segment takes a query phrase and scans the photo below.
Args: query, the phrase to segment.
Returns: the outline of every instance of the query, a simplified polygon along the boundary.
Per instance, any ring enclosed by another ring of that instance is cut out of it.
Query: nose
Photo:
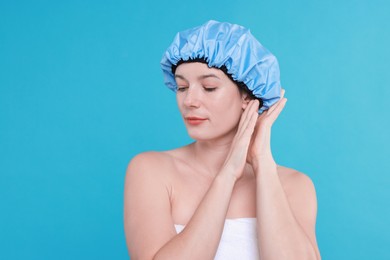
[[[185,94],[184,101],[183,101],[185,106],[190,107],[199,107],[200,103],[200,94],[196,87],[193,87],[189,86]]]

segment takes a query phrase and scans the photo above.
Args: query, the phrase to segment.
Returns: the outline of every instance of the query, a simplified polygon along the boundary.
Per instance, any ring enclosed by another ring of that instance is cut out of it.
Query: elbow
[[[309,246],[302,248],[300,249],[302,250],[297,250],[291,254],[286,256],[282,258],[276,258],[279,259],[285,259],[304,260],[321,260],[321,258],[319,254],[318,254],[313,246],[309,245]]]
[[[307,248],[306,252],[305,257],[301,258],[303,257],[298,257],[295,259],[299,259],[316,260],[321,260],[321,257],[318,251],[312,246],[308,247],[310,248]]]

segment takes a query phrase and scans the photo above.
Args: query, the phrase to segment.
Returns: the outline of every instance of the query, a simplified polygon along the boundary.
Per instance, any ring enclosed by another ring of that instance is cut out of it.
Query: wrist
[[[259,170],[274,168],[278,167],[274,159],[273,158],[272,154],[264,154],[260,156],[253,159],[251,165],[252,163],[252,166],[253,170],[257,172]]]
[[[217,178],[225,182],[232,183],[234,185],[237,180],[238,180],[238,176],[237,176],[236,172],[229,167],[223,167],[219,173],[216,177]]]

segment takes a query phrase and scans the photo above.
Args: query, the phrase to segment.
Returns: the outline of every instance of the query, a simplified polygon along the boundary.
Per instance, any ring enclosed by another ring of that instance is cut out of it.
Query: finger
[[[250,107],[252,103],[252,99],[248,104],[244,110],[244,112],[242,114],[240,119],[238,128],[240,128],[242,124],[243,124],[247,117],[249,113]]]
[[[255,130],[256,124],[258,117],[257,110],[254,110],[253,112],[247,121],[245,127],[243,127],[239,136],[238,137],[237,143],[239,146],[240,147],[245,150],[245,154],[247,153],[252,139],[252,136]]]
[[[273,110],[277,109],[276,108],[281,102],[284,97],[285,91],[283,88],[281,91],[281,95],[278,101],[268,109],[268,110],[270,114]]]
[[[252,134],[255,127],[256,123],[258,119],[258,108],[259,102],[258,102],[254,105],[253,110],[252,114],[251,112],[250,119],[248,121],[247,127],[246,128],[246,132],[250,134],[250,135]]]
[[[273,112],[269,114],[269,116],[272,122],[273,123],[279,115],[285,106],[287,101],[287,98],[283,98],[283,100],[282,98],[276,107],[275,107],[274,111],[271,111]]]
[[[267,113],[263,116],[262,114],[259,118],[257,125],[257,127],[263,126],[272,127],[273,124],[285,106],[286,102],[287,102],[287,98],[282,98],[275,107],[273,111],[266,111]]]
[[[234,138],[228,158],[233,158],[237,161],[243,160],[245,162],[252,134],[253,133],[257,118],[257,114],[259,103],[258,101],[251,101],[246,108],[241,118],[240,125]]]
[[[274,113],[275,110],[279,110],[281,106],[282,107],[283,107],[285,103],[285,101],[288,99],[284,98],[282,98],[271,108],[273,109],[269,111],[268,114],[270,114]]]
[[[256,110],[256,106],[258,109],[259,103],[257,100],[251,100],[248,104],[246,108],[241,116],[241,117],[238,128],[238,133],[240,130],[241,129],[245,129],[245,128],[247,124],[248,120],[250,120],[251,116],[251,114]]]
[[[257,114],[259,102],[258,101],[250,104],[249,108],[248,106],[249,112],[247,116],[238,130],[236,134],[236,142],[240,143],[246,147],[248,146],[257,121],[258,113]]]

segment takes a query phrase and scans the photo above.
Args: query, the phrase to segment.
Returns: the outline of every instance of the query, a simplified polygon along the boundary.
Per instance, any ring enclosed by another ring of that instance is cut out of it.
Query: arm
[[[153,153],[143,154],[133,159],[129,165],[125,185],[125,230],[128,248],[132,259],[213,259],[218,247],[234,185],[237,179],[241,176],[245,163],[251,135],[252,135],[257,116],[253,113],[249,113],[250,109],[246,109],[241,119],[237,133],[233,141],[231,150],[221,170],[215,178],[189,222],[180,234],[176,234],[171,214],[170,192],[171,188],[166,174],[160,174],[162,169],[168,172],[173,167],[159,154]],[[253,102],[251,108],[252,112],[257,110],[258,104]]]
[[[314,186],[308,177],[298,172],[291,172],[279,174],[282,170],[277,168],[276,165],[268,168],[264,162],[262,166],[258,167],[255,171],[257,176],[256,181],[257,189],[256,193],[257,199],[256,206],[258,222],[259,246],[260,253],[263,259],[321,259],[315,236],[315,227],[317,206]]]
[[[249,155],[249,160],[256,176],[256,209],[257,213],[259,245],[260,254],[262,259],[320,259],[320,256],[315,237],[315,226],[317,206],[314,187],[310,179],[306,176],[297,172],[280,174],[284,170],[278,168],[272,156],[270,147],[271,127],[274,122],[282,110],[287,100],[283,98],[284,89],[280,101],[259,117],[253,139]]]
[[[228,175],[221,172],[220,176],[216,177],[192,218],[180,234],[176,234],[171,214],[170,189],[166,179],[158,177],[158,169],[152,165],[157,165],[160,169],[164,168],[164,161],[154,158],[149,153],[137,157],[130,163],[126,179],[125,198],[125,229],[128,247],[132,259],[213,259],[217,249],[222,232],[225,218],[235,180]]]

